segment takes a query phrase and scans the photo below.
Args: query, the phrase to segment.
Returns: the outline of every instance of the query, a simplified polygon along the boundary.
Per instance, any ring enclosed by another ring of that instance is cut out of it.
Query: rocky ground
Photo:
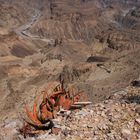
[[[140,88],[136,87],[130,87],[130,86],[125,89],[117,92],[114,95],[109,97],[109,99],[99,103],[86,106],[81,109],[71,110],[73,111],[68,111],[62,114],[57,115],[57,116],[53,121],[54,125],[57,129],[54,130],[56,131],[49,131],[51,130],[41,132],[39,135],[35,136],[27,136],[26,140],[62,140],[60,139],[69,140],[139,140],[140,138],[140,96],[139,98],[140,92]],[[18,118],[14,120],[9,120],[4,122],[0,124],[1,128],[0,132],[1,140],[24,140],[23,136],[18,132],[19,126],[20,128],[22,124],[22,120],[21,122]],[[54,134],[50,133],[53,132]]]

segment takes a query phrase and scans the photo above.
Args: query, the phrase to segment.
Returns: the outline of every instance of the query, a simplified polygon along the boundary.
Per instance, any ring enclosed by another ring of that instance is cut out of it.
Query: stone
[[[39,135],[38,139],[36,140],[42,140],[48,137],[48,135],[50,134],[47,133]]]
[[[121,134],[122,132],[122,137],[126,139],[130,139],[131,133],[132,132],[128,129],[122,129]]]
[[[84,116],[88,115],[88,112],[84,111],[86,110],[82,110],[77,113],[75,114],[79,116],[80,115]]]
[[[139,118],[135,120],[140,126],[140,118]]]
[[[52,129],[52,134],[58,135],[61,130],[60,128],[54,127]]]
[[[102,111],[101,115],[102,117],[106,117],[105,112]]]
[[[136,106],[135,112],[139,114],[140,114],[140,106],[138,106],[137,108]]]
[[[88,128],[93,128],[94,126],[94,124],[90,123],[92,124],[88,124],[87,127]]]
[[[36,140],[35,138],[31,137],[33,138],[29,137],[25,139],[28,140]],[[37,139],[38,140],[45,140],[43,139]]]
[[[58,137],[53,135],[49,135],[44,137],[43,134],[41,138],[41,136],[35,140],[60,140],[59,135]],[[30,140],[32,140],[31,138]]]
[[[99,131],[94,131],[94,135],[98,135],[99,133]]]

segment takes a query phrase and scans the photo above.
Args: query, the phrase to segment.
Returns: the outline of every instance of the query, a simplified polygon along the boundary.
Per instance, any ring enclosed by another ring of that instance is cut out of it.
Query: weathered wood
[[[74,105],[87,105],[92,104],[92,102],[75,102]]]

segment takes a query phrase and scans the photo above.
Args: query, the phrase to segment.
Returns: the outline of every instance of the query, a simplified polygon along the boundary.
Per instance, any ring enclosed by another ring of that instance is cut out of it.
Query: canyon
[[[16,0],[0,0],[0,98],[0,121],[15,118],[23,111],[24,104],[33,102],[33,98],[45,88],[50,81],[58,81],[61,74],[64,80],[65,86],[74,85],[78,90],[82,90],[90,101],[94,104],[109,98],[114,93],[121,90],[129,85],[131,81],[139,78],[140,73],[140,0],[29,0],[20,1]]]

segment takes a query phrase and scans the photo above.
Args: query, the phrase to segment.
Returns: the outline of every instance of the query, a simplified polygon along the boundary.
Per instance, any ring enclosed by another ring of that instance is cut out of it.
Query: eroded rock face
[[[138,8],[135,9],[135,6],[138,6],[138,2],[133,2],[133,6],[131,8],[130,4],[133,1],[76,1],[72,3],[73,2],[65,1],[61,2],[55,1],[49,1],[50,5],[46,11],[45,9],[40,21],[32,27],[30,31],[35,34],[39,34],[40,36],[45,37],[51,38],[53,37],[58,38],[62,38],[70,40],[83,40],[86,42],[90,42],[94,37],[94,36],[98,35],[103,32],[108,33],[110,28],[112,29],[118,26],[125,26],[122,28],[128,28],[132,27],[134,30],[134,26],[137,26],[139,19],[134,18],[130,15],[138,15]],[[115,17],[116,19],[118,21],[115,21]],[[49,9],[51,10],[49,12],[48,9]],[[124,32],[123,30],[122,33]]]
[[[62,72],[61,75],[64,80],[65,83],[69,83],[73,82],[77,80],[80,80],[82,76],[84,79],[84,75],[88,75],[90,73],[91,67],[87,65],[86,67],[86,65],[81,67],[79,64],[79,67],[72,67],[66,66],[64,67]]]

